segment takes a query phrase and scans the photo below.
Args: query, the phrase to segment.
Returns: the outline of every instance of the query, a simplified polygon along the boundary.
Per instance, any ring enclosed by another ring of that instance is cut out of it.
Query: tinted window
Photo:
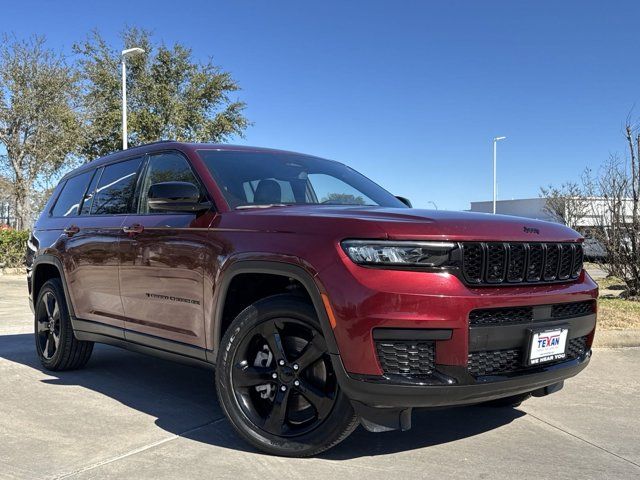
[[[129,213],[136,184],[137,172],[141,162],[141,158],[134,159],[110,165],[105,167],[95,193],[91,210],[91,215],[122,214]]]
[[[92,174],[94,172],[87,172],[68,179],[65,184],[60,194],[52,211],[52,216],[74,216],[78,215],[80,203],[86,190]]]
[[[182,155],[174,152],[167,152],[150,157],[144,181],[141,190],[139,206],[139,213],[168,213],[165,211],[149,209],[147,199],[150,186],[157,183],[177,181],[191,183],[197,186],[198,182],[187,161]]]
[[[102,170],[101,168],[96,171],[86,192],[82,205],[80,215],[89,215],[92,206],[94,194],[96,189],[97,183],[101,176]]]
[[[200,150],[198,153],[216,180],[218,185],[231,207],[273,204],[294,204],[382,206],[400,208],[408,208],[403,203],[379,186],[354,170],[340,163],[313,157],[288,153]]]

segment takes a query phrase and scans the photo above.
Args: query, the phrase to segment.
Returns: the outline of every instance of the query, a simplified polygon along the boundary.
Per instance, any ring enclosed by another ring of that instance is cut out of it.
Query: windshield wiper
[[[237,210],[247,209],[260,208],[283,207],[289,206],[292,204],[274,203],[272,204],[255,204],[241,205],[234,208]]]

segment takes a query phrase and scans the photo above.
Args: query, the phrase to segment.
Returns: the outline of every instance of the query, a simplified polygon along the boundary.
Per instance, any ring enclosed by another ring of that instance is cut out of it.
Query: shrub
[[[24,266],[27,243],[29,236],[29,232],[16,230],[0,229],[0,266],[9,267],[19,267]]]

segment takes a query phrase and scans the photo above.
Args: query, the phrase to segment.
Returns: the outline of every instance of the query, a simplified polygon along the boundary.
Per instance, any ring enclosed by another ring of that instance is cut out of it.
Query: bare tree
[[[557,221],[575,229],[579,226],[588,212],[589,201],[586,197],[584,190],[578,183],[572,182],[565,182],[559,188],[552,185],[540,188],[540,196],[546,200],[544,210]]]
[[[607,251],[607,261],[603,266],[610,274],[620,278],[625,282],[630,296],[635,297],[640,295],[640,163],[639,155],[640,147],[640,129],[632,125],[628,118],[624,131],[628,152],[624,160],[613,154],[596,175],[589,174],[585,178],[585,186],[590,196],[599,197],[592,205],[593,215],[599,227],[595,230],[594,235]]]
[[[12,183],[12,193],[15,204],[18,228],[30,228],[34,203],[34,192],[38,183],[44,183],[73,161],[73,155],[79,144],[81,124],[77,112],[78,85],[76,73],[65,62],[64,58],[45,47],[44,37],[36,36],[24,41],[4,35],[0,48],[0,143],[6,148],[6,155],[0,156],[0,173],[4,173]]]

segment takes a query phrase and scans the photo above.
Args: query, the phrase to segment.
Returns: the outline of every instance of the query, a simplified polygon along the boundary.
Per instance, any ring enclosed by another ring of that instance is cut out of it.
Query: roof
[[[132,147],[125,150],[118,151],[90,161],[66,174],[63,178],[70,176],[107,164],[145,154],[171,149],[175,149],[185,151],[205,150],[215,150],[238,151],[257,152],[274,153],[296,155],[304,155],[310,157],[315,156],[291,151],[262,147],[227,144],[181,142],[170,140],[161,141],[148,143]]]

